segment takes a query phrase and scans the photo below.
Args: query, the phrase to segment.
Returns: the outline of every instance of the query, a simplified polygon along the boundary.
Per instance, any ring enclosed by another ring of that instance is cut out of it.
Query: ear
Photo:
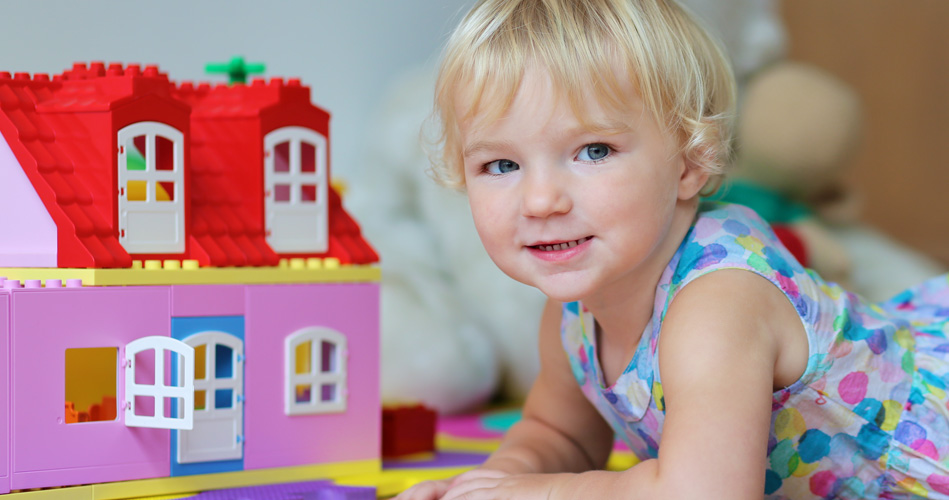
[[[683,155],[680,159],[680,175],[678,191],[678,198],[683,201],[692,199],[699,194],[709,179],[710,175],[700,164],[690,160]]]

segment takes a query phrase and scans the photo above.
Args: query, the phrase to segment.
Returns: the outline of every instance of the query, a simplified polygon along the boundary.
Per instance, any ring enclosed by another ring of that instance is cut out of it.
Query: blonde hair
[[[432,176],[444,185],[462,189],[464,182],[459,123],[477,116],[491,121],[501,117],[511,104],[527,66],[532,64],[546,70],[559,91],[566,96],[577,118],[583,123],[581,101],[588,90],[606,107],[623,107],[629,98],[621,91],[624,77],[632,80],[644,103],[658,122],[679,138],[684,157],[713,176],[721,174],[729,160],[736,86],[729,63],[720,46],[697,21],[674,0],[480,0],[460,23],[446,44],[436,84],[433,121],[439,132],[436,140],[442,147],[433,156]]]

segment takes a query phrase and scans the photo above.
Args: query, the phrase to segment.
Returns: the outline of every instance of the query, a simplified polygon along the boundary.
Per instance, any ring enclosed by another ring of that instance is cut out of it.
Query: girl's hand
[[[515,498],[519,500],[547,500],[556,497],[556,489],[571,476],[567,474],[528,474],[510,475],[503,473],[499,473],[492,475],[482,475],[478,477],[473,476],[462,481],[462,475],[441,500],[505,500]]]
[[[392,500],[438,500],[448,491],[451,485],[451,479],[445,479],[441,480],[434,480],[421,482],[404,491]]]
[[[476,469],[451,478],[440,480],[424,481],[408,489],[393,499],[396,500],[437,500],[448,497],[444,496],[447,492],[452,491],[457,487],[473,480],[484,479],[496,479],[508,476],[508,474],[500,471],[487,469]]]

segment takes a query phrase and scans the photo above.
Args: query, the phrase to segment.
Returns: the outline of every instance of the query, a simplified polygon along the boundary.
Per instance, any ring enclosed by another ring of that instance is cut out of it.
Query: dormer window
[[[310,129],[299,127],[285,127],[269,133],[265,138],[265,218],[267,243],[278,253],[324,253],[328,247],[327,139]]]
[[[119,241],[129,254],[170,253],[183,253],[185,249],[184,196],[184,151],[183,134],[175,128],[156,122],[140,122],[126,127],[118,131],[118,218]]]

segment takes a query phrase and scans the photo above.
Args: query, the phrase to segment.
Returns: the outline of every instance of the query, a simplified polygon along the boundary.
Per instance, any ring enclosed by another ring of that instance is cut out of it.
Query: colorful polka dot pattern
[[[805,374],[794,385],[774,393],[765,498],[773,500],[798,499],[949,499],[949,276],[938,276],[883,303],[870,304],[802,267],[780,243],[766,223],[750,210],[735,204],[706,203],[658,284],[652,320],[645,329],[632,360],[615,384],[606,388],[597,359],[593,316],[577,301],[563,307],[562,338],[575,377],[588,398],[641,460],[658,456],[665,408],[657,354],[658,335],[667,307],[681,287],[700,276],[718,269],[744,269],[765,277],[778,287],[795,307],[806,329],[810,353]]]

